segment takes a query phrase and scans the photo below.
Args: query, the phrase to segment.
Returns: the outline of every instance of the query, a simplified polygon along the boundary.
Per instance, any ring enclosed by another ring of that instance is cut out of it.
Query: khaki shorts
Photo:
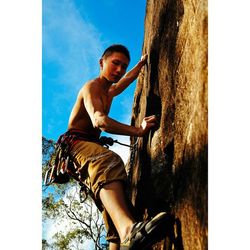
[[[80,141],[75,144],[71,150],[71,154],[74,162],[77,168],[77,172],[79,173],[79,178],[82,182],[87,183],[94,195],[95,202],[100,204],[99,193],[100,189],[106,184],[110,183],[114,181],[120,181],[126,184],[127,180],[127,176],[124,164],[122,160],[119,155],[97,143],[85,141]],[[114,242],[119,243],[119,237],[114,225],[112,221],[104,207],[102,213],[107,232],[106,240]]]

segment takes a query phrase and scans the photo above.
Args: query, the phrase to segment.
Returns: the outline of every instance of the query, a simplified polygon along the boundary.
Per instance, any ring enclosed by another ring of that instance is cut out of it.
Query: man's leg
[[[109,249],[110,250],[120,250],[120,245],[115,243],[110,242]]]
[[[111,218],[120,238],[120,246],[112,243],[110,249],[115,250],[119,249],[126,250],[130,249],[131,250],[139,250],[144,249],[158,241],[166,237],[169,222],[170,222],[165,211],[158,214],[153,218],[147,221],[139,222],[135,222],[135,221],[129,209],[122,183],[119,181],[115,181],[105,185],[101,188],[99,193],[101,201],[104,207],[108,213]]]
[[[127,236],[130,232],[135,221],[128,207],[124,190],[122,182],[118,181],[115,181],[105,185],[101,188],[99,195],[101,201],[111,218],[116,228],[120,238],[120,241],[123,242],[126,238]]]

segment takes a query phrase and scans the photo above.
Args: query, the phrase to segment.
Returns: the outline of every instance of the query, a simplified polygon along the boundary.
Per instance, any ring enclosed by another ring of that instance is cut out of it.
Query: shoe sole
[[[147,234],[142,241],[135,244],[130,250],[143,250],[161,240],[165,237],[166,237],[167,231],[167,219],[168,221],[167,215],[164,211],[156,216],[145,226],[145,230]]]

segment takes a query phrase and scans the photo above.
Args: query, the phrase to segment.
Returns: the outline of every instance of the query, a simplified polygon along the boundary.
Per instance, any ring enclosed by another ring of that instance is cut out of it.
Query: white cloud
[[[80,13],[72,1],[68,1],[64,0],[60,1],[48,0],[43,1],[43,56],[45,61],[52,63],[56,63],[59,68],[62,72],[55,79],[59,84],[74,87],[78,89],[82,79],[88,79],[91,74],[98,73],[98,60],[102,50],[101,35],[92,24],[84,20],[83,12]],[[96,65],[96,72],[93,68],[93,65]]]
[[[99,69],[98,61],[103,49],[100,32],[90,22],[86,21],[84,10],[80,10],[75,6],[74,1],[60,0],[43,0],[43,28],[42,32],[43,44],[43,84],[45,99],[43,109],[48,110],[46,123],[44,128],[47,132],[48,136],[52,137],[58,133],[58,128],[63,127],[62,131],[66,130],[68,117],[78,91],[84,82],[98,75]],[[54,122],[50,119],[50,115],[54,118]],[[53,109],[53,114],[50,113]]]

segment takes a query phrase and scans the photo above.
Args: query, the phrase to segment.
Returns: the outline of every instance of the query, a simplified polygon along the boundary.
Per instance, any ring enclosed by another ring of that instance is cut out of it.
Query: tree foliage
[[[53,184],[48,187],[43,186],[42,209],[43,226],[46,226],[46,222],[52,220],[60,229],[60,224],[67,226],[56,232],[50,240],[46,239],[42,239],[42,249],[47,250],[65,250],[82,249],[82,246],[86,239],[94,241],[94,250],[105,249],[105,240],[103,238],[105,234],[105,230],[101,214],[97,209],[93,201],[89,196],[84,203],[80,203],[79,194],[79,186],[75,180],[71,180],[65,184]],[[47,140],[44,136],[42,139],[42,147],[43,159],[42,157],[43,179],[48,166],[49,160],[54,153],[56,144],[53,140]]]

